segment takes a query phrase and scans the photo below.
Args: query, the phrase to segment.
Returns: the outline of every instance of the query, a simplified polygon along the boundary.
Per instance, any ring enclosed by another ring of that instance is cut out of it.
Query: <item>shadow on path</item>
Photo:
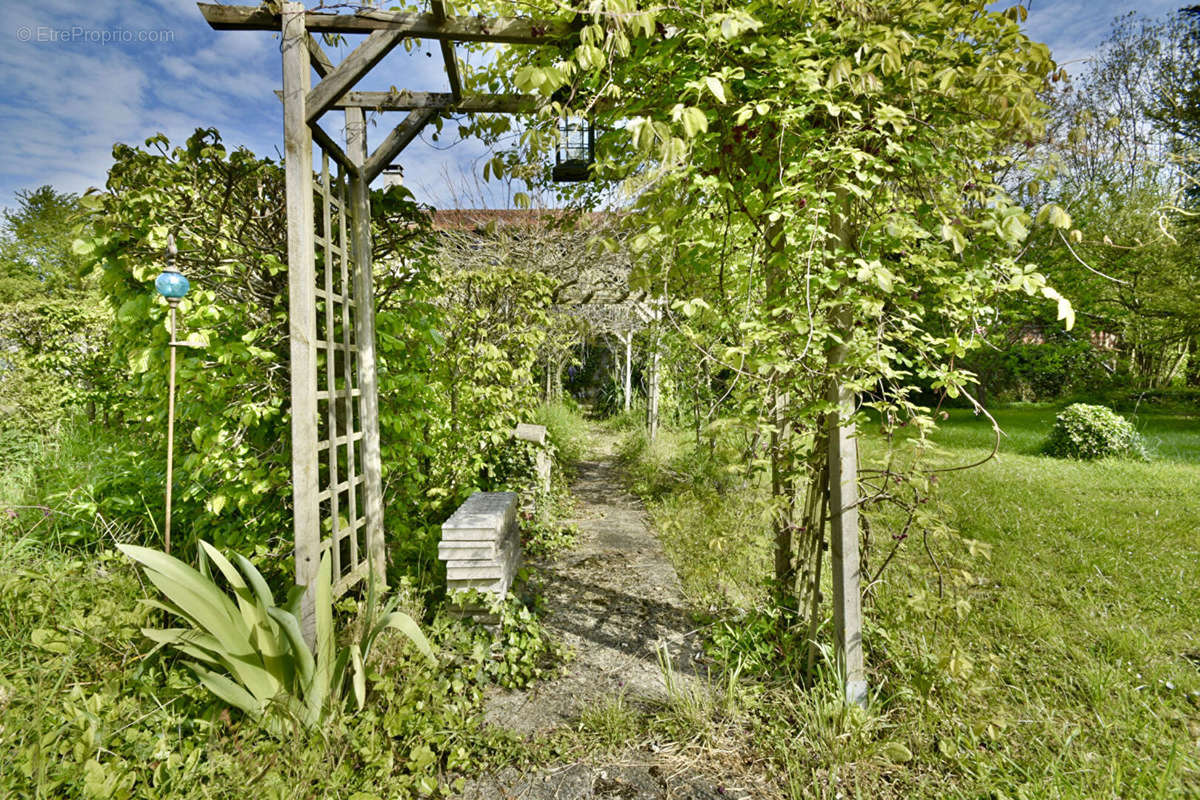
[[[530,737],[578,724],[582,712],[619,697],[626,703],[655,709],[670,701],[659,652],[668,651],[676,685],[701,687],[705,682],[698,667],[699,644],[676,572],[649,527],[641,503],[625,491],[611,460],[581,462],[573,491],[578,504],[577,517],[566,521],[579,527],[577,546],[546,561],[529,565],[545,601],[545,625],[575,653],[564,676],[523,691],[497,691],[487,698],[487,723]],[[717,785],[662,753],[632,743],[624,753],[603,763],[580,761],[522,773],[513,768],[472,780],[463,793],[464,800],[502,800],[508,798],[542,800],[724,800],[752,796]]]
[[[693,675],[698,643],[677,576],[656,537],[650,532],[641,503],[623,489],[611,461],[590,461],[580,464],[573,490],[577,503],[577,517],[566,521],[579,526],[577,545],[549,560],[529,564],[545,604],[544,624],[572,650],[574,656],[564,676],[524,691],[498,692],[488,699],[488,722],[522,734],[538,734],[577,723],[581,711],[605,697],[621,696],[630,701],[660,704],[668,700],[659,649],[666,648],[675,671]]]

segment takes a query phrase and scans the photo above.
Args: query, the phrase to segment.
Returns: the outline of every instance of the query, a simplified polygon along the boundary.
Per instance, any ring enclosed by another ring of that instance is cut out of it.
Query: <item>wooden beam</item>
[[[310,92],[306,100],[308,122],[312,123],[333,106],[335,100],[351,88],[396,46],[404,38],[403,34],[392,30],[378,30],[373,32]]]
[[[434,108],[410,112],[405,121],[395,127],[367,160],[362,168],[362,178],[369,185],[420,132],[428,122],[439,113]]]
[[[317,73],[322,78],[334,71],[334,66],[315,38],[308,34],[306,38],[307,47],[309,51],[311,63],[313,68]]]
[[[357,107],[365,109],[383,111],[407,111],[433,108],[450,112],[473,113],[531,113],[548,103],[550,99],[534,95],[502,94],[468,95],[456,100],[451,93],[413,92],[408,90],[399,92],[348,92],[334,102],[332,108],[346,108]]]
[[[633,331],[626,331],[621,339],[624,346],[623,395],[623,410],[628,413],[631,409],[632,391],[631,366],[632,368],[632,345]]]
[[[568,39],[576,33],[576,24],[560,20],[539,20],[524,18],[495,18],[455,17],[439,21],[435,15],[365,9],[353,14],[334,14],[310,11],[305,14],[305,26],[310,31],[324,33],[368,33],[378,30],[397,31],[414,38],[430,38],[454,41],[476,41],[515,44],[544,44]],[[198,7],[210,26],[217,30],[279,30],[280,15],[260,6],[232,6],[198,3]]]
[[[838,408],[830,417],[828,462],[829,502],[831,521],[831,559],[833,571],[833,618],[838,660],[842,675],[846,701],[865,707],[867,698],[862,635],[861,590],[857,472],[857,439],[854,425],[846,422],[845,418],[854,413],[855,396],[843,384],[836,382],[831,386],[828,399]]]
[[[439,42],[454,102],[459,102],[462,98],[462,85],[454,45],[450,40],[443,39]],[[431,9],[435,18],[440,22],[444,22],[446,18],[444,2],[440,0],[431,0]]]
[[[501,94],[469,95],[456,102],[450,93],[416,92],[406,90],[398,92],[370,91],[354,91],[346,93],[336,100],[330,108],[336,110],[356,108],[372,111],[408,111],[426,109],[435,109],[448,113],[509,113],[516,114],[533,113],[549,102],[548,98],[534,95]],[[276,91],[276,96],[282,98],[282,92]]]
[[[314,121],[310,125],[312,139],[318,143],[349,175],[354,176],[359,176],[359,168],[334,140]]]
[[[308,647],[315,648],[315,594],[320,555],[321,535],[319,493],[315,267],[315,235],[313,184],[312,133],[305,116],[305,99],[309,91],[311,67],[304,25],[304,5],[298,2],[284,2],[280,16],[284,95],[284,153],[286,188],[288,270],[288,309],[290,360],[291,448],[296,584],[305,587],[301,608],[301,625]]]

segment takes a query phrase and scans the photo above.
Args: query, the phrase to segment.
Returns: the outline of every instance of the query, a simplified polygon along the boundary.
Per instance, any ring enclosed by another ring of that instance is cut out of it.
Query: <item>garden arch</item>
[[[310,646],[315,638],[315,581],[323,547],[332,552],[335,597],[372,573],[382,582],[385,563],[372,275],[369,185],[431,121],[448,112],[534,113],[545,100],[531,95],[464,95],[453,43],[471,41],[532,45],[568,41],[575,26],[556,19],[449,17],[443,0],[430,0],[430,13],[419,14],[368,9],[345,14],[306,10],[302,3],[285,0],[277,7],[197,4],[206,21],[216,30],[261,30],[281,33],[288,253],[291,431],[296,583],[305,587],[301,624]],[[865,703],[866,687],[862,653],[858,543],[857,451],[853,428],[834,420],[830,426],[828,488],[832,524],[833,612],[838,655],[847,699]],[[451,92],[354,92],[354,86],[405,38],[438,39]],[[409,112],[372,152],[367,146],[366,110]],[[367,35],[340,64],[334,65],[312,34]],[[324,113],[344,112],[344,148],[319,124]],[[854,396],[843,386],[831,386],[829,399],[836,408],[852,409]],[[313,144],[320,150],[319,179],[314,173]],[[829,356],[835,363],[843,355],[837,347]],[[321,80],[312,86],[313,71]]]
[[[292,471],[296,583],[306,587],[302,608],[303,631],[311,645],[314,637],[315,581],[323,549],[331,552],[335,598],[372,572],[381,583],[385,574],[369,191],[370,184],[433,119],[448,112],[528,113],[536,111],[544,101],[532,95],[464,95],[454,45],[457,40],[534,45],[561,41],[573,35],[574,27],[561,21],[448,17],[443,0],[431,0],[429,14],[364,10],[349,15],[306,10],[301,2],[282,2],[279,7],[197,4],[212,29],[273,31],[281,33],[287,221]],[[406,37],[439,40],[451,92],[353,92],[357,83]],[[365,111],[408,111],[408,115],[371,151],[367,146]],[[351,53],[335,66],[312,34],[367,35]],[[344,114],[344,147],[320,125],[324,113],[341,110]]]

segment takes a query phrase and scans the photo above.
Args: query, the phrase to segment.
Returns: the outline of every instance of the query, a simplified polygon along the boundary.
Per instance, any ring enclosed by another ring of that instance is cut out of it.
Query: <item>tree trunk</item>
[[[795,572],[792,531],[796,498],[792,490],[794,462],[789,441],[788,417],[789,395],[774,382],[770,402],[771,432],[770,447],[771,483],[773,505],[772,528],[774,543],[774,574],[778,602],[794,609],[795,597],[793,591]],[[781,307],[786,299],[787,288],[784,264],[785,236],[782,223],[768,225],[765,242],[766,262],[765,266],[767,301],[771,308]]]

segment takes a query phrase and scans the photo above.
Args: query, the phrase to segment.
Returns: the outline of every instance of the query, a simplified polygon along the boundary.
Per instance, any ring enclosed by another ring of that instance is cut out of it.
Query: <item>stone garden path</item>
[[[700,690],[707,684],[698,665],[699,645],[677,575],[647,523],[643,507],[622,487],[609,448],[580,464],[573,492],[577,502],[577,544],[547,561],[530,563],[533,578],[545,600],[544,624],[574,652],[564,675],[527,691],[499,692],[488,698],[487,723],[530,737],[578,727],[581,714],[618,702],[646,710],[660,709],[671,699],[660,658],[661,647],[670,654],[674,692]],[[584,760],[547,767],[528,775],[512,769],[474,780],[464,791],[463,800],[500,800],[507,797],[535,800],[724,800],[752,795],[698,774],[672,753],[672,745],[660,746],[644,735],[620,753],[597,762]]]

